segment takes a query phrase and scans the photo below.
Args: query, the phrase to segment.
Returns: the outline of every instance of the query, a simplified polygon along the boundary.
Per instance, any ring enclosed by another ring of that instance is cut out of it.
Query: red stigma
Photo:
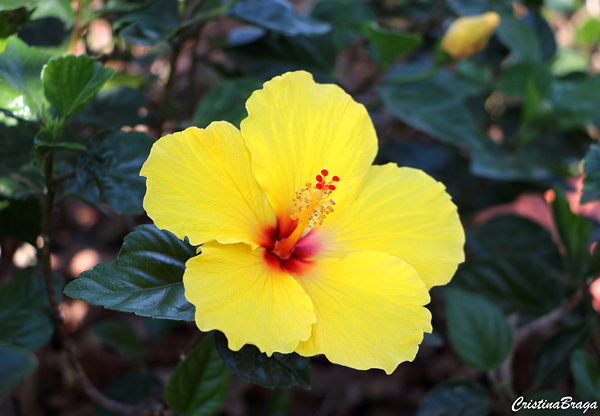
[[[324,169],[321,171],[321,174],[325,177],[328,175],[328,171]]]
[[[338,182],[339,181],[339,177],[337,176],[333,176],[332,180],[335,182]]]
[[[323,182],[323,179],[321,175],[317,175],[316,178],[317,182]]]
[[[335,186],[333,185],[328,185],[328,187],[331,191],[335,190]]]
[[[321,183],[317,183],[316,186],[316,188],[320,190],[323,189],[323,184]]]

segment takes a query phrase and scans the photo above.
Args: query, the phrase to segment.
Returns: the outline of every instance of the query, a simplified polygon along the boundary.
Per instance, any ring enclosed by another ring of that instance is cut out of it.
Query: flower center
[[[290,255],[299,239],[307,233],[316,225],[321,225],[326,216],[330,213],[334,211],[333,206],[335,202],[329,198],[331,194],[336,188],[334,183],[339,181],[339,176],[334,176],[327,182],[328,171],[323,169],[319,175],[316,175],[316,184],[306,183],[304,188],[297,192],[295,198],[291,201],[295,204],[291,216],[292,220],[297,221],[296,229],[286,238],[276,242],[273,251],[276,254],[282,259],[287,259]]]

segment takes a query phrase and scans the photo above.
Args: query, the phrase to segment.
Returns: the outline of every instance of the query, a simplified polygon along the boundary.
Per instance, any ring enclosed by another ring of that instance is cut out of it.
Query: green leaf
[[[292,408],[293,402],[293,394],[292,389],[288,388],[277,388],[272,391],[268,401],[266,407],[264,414],[266,416],[288,416]]]
[[[102,391],[104,395],[116,401],[127,404],[136,405],[152,395],[153,392],[162,391],[162,383],[154,376],[150,373],[130,372],[121,376],[112,382],[107,388]],[[94,416],[121,416],[121,414],[112,412],[98,406],[95,411]]]
[[[514,17],[512,13],[502,15],[500,24],[497,29],[497,34],[502,43],[510,50],[515,61],[541,61],[541,47],[540,42],[534,31],[524,22]]]
[[[361,2],[350,2],[343,0],[323,0],[316,3],[311,13],[311,16],[322,21],[325,21],[331,24],[332,30],[330,36],[337,50],[342,50],[350,46],[361,32],[363,23],[375,19],[375,14],[370,4]]]
[[[576,29],[575,38],[578,43],[588,47],[592,47],[600,42],[600,21],[597,19],[588,15],[584,17],[583,23],[578,22]]]
[[[124,126],[129,126],[133,127],[139,124],[143,124],[148,122],[147,117],[141,116],[140,111],[149,105],[149,101],[146,95],[137,89],[123,87],[121,88],[106,88],[100,91],[93,99],[89,105],[73,118],[78,122],[110,129],[119,129]]]
[[[0,286],[0,345],[19,347],[35,350],[44,345],[50,338],[54,330],[54,322],[50,308],[44,281],[41,275],[34,273],[33,269],[25,269],[18,274],[15,280]],[[54,282],[56,289],[59,294],[63,284],[60,276],[54,276]]]
[[[145,178],[139,176],[140,169],[147,158],[154,142],[153,138],[144,133],[132,131],[128,132],[119,131],[108,134],[102,134],[93,138],[89,143],[87,151],[81,155],[76,172],[77,184],[73,187],[72,191],[84,199],[96,204],[106,203],[119,213],[124,212],[135,214],[144,213],[142,202],[145,191]]]
[[[538,136],[544,140],[536,139],[515,150],[506,148],[488,139],[480,142],[478,147],[472,149],[471,172],[475,175],[503,181],[544,181],[555,180],[569,175],[569,166],[574,159],[580,159],[582,144],[575,134],[563,134],[554,129],[547,129],[540,132]],[[514,129],[505,133],[505,137],[516,137],[519,133]],[[585,143],[587,147],[588,139],[584,138]],[[515,127],[519,126],[518,120]]]
[[[36,120],[41,114],[43,99],[43,90],[40,75],[44,64],[51,58],[51,54],[36,48],[27,46],[24,42],[14,37],[9,40],[3,53],[0,54],[0,108],[10,111],[16,117],[27,120]]]
[[[254,78],[244,78],[224,82],[208,92],[203,98],[196,109],[194,116],[194,124],[203,128],[209,125],[211,122],[223,120],[230,122],[239,128],[240,122],[248,116],[244,105],[247,100],[254,91],[262,88],[262,83]]]
[[[467,231],[467,248],[475,257],[480,258],[486,256],[512,257],[526,255],[542,260],[555,268],[560,268],[560,253],[549,231],[540,225],[523,217],[512,215],[499,215],[472,229]]]
[[[551,109],[548,116],[549,121],[553,123],[557,129],[565,130],[577,128],[586,128],[587,124],[591,122],[592,117],[600,113],[600,94],[596,93],[600,90],[600,75],[596,75],[592,77],[585,76],[580,78],[574,79],[555,80],[545,97],[551,104]]]
[[[270,34],[255,28],[237,28],[230,33],[230,47],[226,49],[226,53],[235,61],[240,71],[247,75],[265,81],[289,71],[293,71],[302,69],[312,73],[318,79],[323,76],[330,76],[335,66],[336,52],[329,36],[298,36],[292,37]]]
[[[590,237],[592,229],[592,224],[586,219],[572,212],[564,194],[560,189],[555,188],[555,198],[551,205],[555,224],[562,243],[566,250],[567,254],[566,260],[572,283],[575,284],[583,278],[590,260],[590,256],[588,247],[590,243]]]
[[[532,364],[532,369],[535,382],[537,386],[548,385],[555,382],[568,373],[572,353],[586,343],[591,333],[594,323],[594,319],[588,319],[571,326],[562,329],[549,338],[545,340],[536,352]]]
[[[165,399],[168,405],[177,412],[190,416],[204,416],[212,414],[222,406],[225,400],[230,377],[230,373],[225,364],[220,358],[215,346],[213,334],[209,334],[187,354],[184,360],[178,365],[165,388]]]
[[[473,416],[489,416],[491,409],[492,401],[485,389],[476,380],[462,379],[454,379],[439,384],[429,391],[419,404],[416,416],[444,416],[448,415]]]
[[[51,17],[58,19],[64,23],[67,28],[70,28],[73,24],[75,15],[70,0],[40,0],[36,5],[36,7],[32,15],[32,20],[42,19]]]
[[[458,289],[448,288],[446,292],[447,310],[447,321],[449,337],[455,351],[465,363],[480,370],[488,370],[498,368],[508,355],[512,345],[512,334],[509,326],[500,309],[493,303],[478,295],[469,293]]]
[[[525,97],[529,82],[533,82],[536,90],[542,95],[546,93],[553,81],[553,77],[547,67],[539,62],[527,61],[514,64],[504,69],[497,81],[497,88],[509,96],[521,97]]]
[[[84,108],[105,83],[115,74],[115,70],[104,67],[100,62],[96,62],[92,57],[83,55],[79,56],[70,55],[68,56],[51,59],[45,67],[42,74],[42,79],[44,94],[49,103],[64,117],[69,117]]]
[[[101,15],[106,15],[114,13],[128,13],[142,9],[146,8],[152,5],[156,0],[108,0],[105,5],[105,7],[99,12],[103,14]]]
[[[13,10],[32,5],[33,4],[39,2],[39,0],[3,0],[0,4],[0,11],[8,11]]]
[[[385,80],[380,89],[380,96],[387,108],[398,118],[415,128],[422,131],[443,142],[456,145],[478,146],[478,142],[489,139],[481,134],[477,129],[470,113],[464,102],[464,98],[467,92],[459,81],[447,72],[443,71],[438,72],[435,77],[425,80],[414,82],[406,82],[398,81],[408,74],[407,64],[398,69],[387,72]]]
[[[583,184],[583,190],[580,202],[582,204],[595,200],[600,200],[600,144],[594,143],[589,148],[584,160],[584,171],[586,175]]]
[[[365,25],[365,33],[370,40],[374,43],[378,52],[380,62],[386,67],[396,59],[412,51],[418,47],[423,43],[422,37],[408,32],[403,32],[379,27],[375,22],[371,22],[369,25]]]
[[[514,256],[512,257],[491,257],[487,259],[470,261],[458,270],[456,275],[453,279],[453,284],[470,292],[483,295],[501,308],[505,314],[517,312],[528,317],[536,317],[552,311],[560,305],[562,298],[562,289],[558,274],[548,267],[546,263],[533,256]]]
[[[570,365],[577,393],[580,398],[587,401],[600,401],[600,369],[596,361],[593,356],[583,350],[576,350],[571,356]]]
[[[91,332],[104,344],[132,358],[139,358],[144,354],[142,343],[134,327],[128,322],[118,319],[105,319],[90,328]]]
[[[553,58],[557,50],[557,46],[554,32],[544,17],[540,12],[540,8],[534,7],[528,7],[528,12],[523,20],[534,32],[539,42],[541,49],[541,59],[546,62]]]
[[[37,364],[37,359],[31,352],[25,349],[11,347],[0,345],[0,398],[9,392],[13,386],[32,372],[35,368]]]
[[[113,30],[122,38],[130,42],[147,46],[155,46],[168,40],[171,34],[175,32],[179,24],[177,4],[177,0],[155,0],[151,6],[135,12],[126,14],[113,23]]]
[[[36,136],[34,140],[33,158],[33,162],[42,172],[43,170],[45,156],[52,150],[59,150],[75,152],[81,152],[86,150],[86,146],[80,143],[74,142],[60,142],[54,143],[52,134],[47,130],[41,130]]]
[[[458,14],[463,15],[475,15],[482,14],[489,11],[495,11],[501,13],[507,12],[508,13],[512,13],[512,2],[509,0],[449,0],[448,3],[451,8]]]
[[[260,352],[258,348],[252,345],[245,345],[238,351],[233,351],[228,348],[228,342],[224,334],[216,331],[215,338],[215,345],[221,357],[230,370],[247,381],[269,388],[287,388],[298,385],[306,389],[311,389],[311,373],[310,360],[295,353],[287,354],[275,353],[270,357]]]
[[[332,30],[329,24],[315,20],[309,17],[299,14],[290,3],[285,0],[239,0],[227,13],[228,16],[254,25],[273,32],[288,36],[294,36],[303,35],[307,36],[322,35]]]
[[[456,73],[459,78],[464,80],[480,89],[485,90],[489,89],[489,87],[492,81],[492,73],[490,67],[481,61],[474,59],[460,59],[456,64]]]
[[[94,269],[83,272],[78,279],[68,284],[65,289],[65,294],[73,298],[84,300],[91,304],[107,308],[153,318],[194,321],[194,307],[185,299],[182,280],[186,261],[196,254],[196,249],[167,231],[158,229],[152,225],[142,225],[127,236],[116,260],[112,262],[99,264]]]
[[[25,8],[21,8],[16,10],[6,11],[0,11],[0,40],[4,40],[6,42],[8,37],[14,34],[29,21],[29,11]],[[3,50],[0,48],[0,52]]]

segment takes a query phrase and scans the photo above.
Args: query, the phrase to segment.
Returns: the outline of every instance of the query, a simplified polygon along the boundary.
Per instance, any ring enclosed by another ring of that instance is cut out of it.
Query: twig
[[[72,171],[64,173],[65,174],[58,175],[52,178],[52,181],[56,184],[68,179],[74,178],[76,176],[76,172],[77,171],[73,170]]]
[[[46,180],[46,191],[44,197],[42,216],[42,232],[44,243],[42,254],[42,270],[50,303],[56,326],[56,330],[61,344],[67,354],[68,358],[76,373],[87,395],[97,404],[109,410],[126,416],[138,414],[135,406],[125,404],[117,402],[103,395],[90,381],[84,371],[75,354],[73,345],[67,333],[56,295],[52,277],[50,242],[50,237],[52,225],[52,214],[54,206],[55,193],[56,189],[56,178],[53,178],[54,152],[50,151],[46,156],[44,168]]]
[[[163,136],[163,126],[167,118],[170,101],[175,80],[176,70],[176,65],[179,55],[181,51],[181,46],[177,39],[174,39],[172,43],[171,53],[169,65],[170,67],[170,71],[166,86],[163,91],[158,126],[160,132],[159,136]]]
[[[585,285],[582,285],[570,299],[560,307],[517,330],[515,334],[514,341],[515,346],[521,343],[526,339],[536,333],[543,332],[549,329],[559,321],[583,299]]]
[[[73,53],[77,42],[81,36],[80,20],[82,7],[82,0],[76,0],[76,11],[71,35],[67,51],[69,53]]]

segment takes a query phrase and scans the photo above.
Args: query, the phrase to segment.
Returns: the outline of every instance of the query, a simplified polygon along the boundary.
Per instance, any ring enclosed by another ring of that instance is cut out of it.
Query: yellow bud
[[[441,49],[447,52],[455,59],[459,59],[467,57],[485,48],[489,39],[500,22],[500,16],[495,12],[488,12],[481,15],[464,17],[458,18],[451,24],[443,38],[441,44]]]

